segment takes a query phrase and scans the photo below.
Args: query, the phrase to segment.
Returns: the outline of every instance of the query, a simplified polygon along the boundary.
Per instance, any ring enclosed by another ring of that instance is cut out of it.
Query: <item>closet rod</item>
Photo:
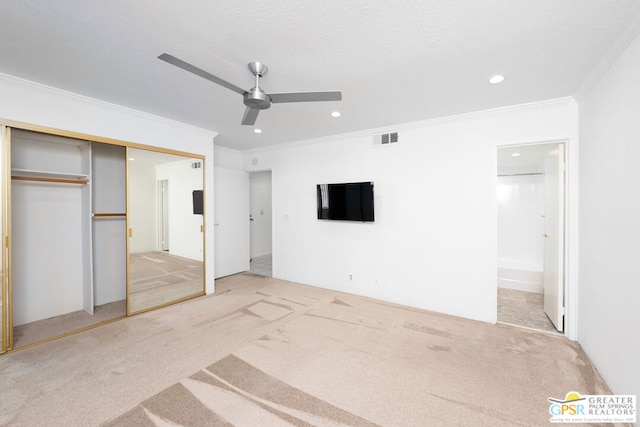
[[[94,213],[93,216],[96,217],[126,217],[126,213]]]
[[[498,174],[498,177],[506,177],[523,176],[527,176],[544,175],[544,173],[516,173],[512,174]]]
[[[80,184],[84,185],[88,183],[88,180],[75,180],[69,179],[51,178],[35,177],[15,176],[10,177],[14,180],[36,181],[45,182],[59,183]]]

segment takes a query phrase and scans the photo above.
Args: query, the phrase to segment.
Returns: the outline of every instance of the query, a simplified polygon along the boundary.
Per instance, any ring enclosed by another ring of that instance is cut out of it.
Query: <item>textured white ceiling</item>
[[[339,0],[311,1],[253,0],[249,2],[224,0],[95,0],[1,0],[0,5],[0,68],[1,72],[220,132],[215,144],[244,149],[320,137],[460,113],[574,95],[606,58],[636,34],[640,7],[638,0],[393,0]],[[254,83],[246,65],[250,61],[264,61],[271,69],[260,83],[267,93],[306,91],[342,90],[343,100],[338,102],[278,104],[260,113],[256,125],[265,131],[257,136],[250,127],[239,125],[244,109],[240,95],[156,59],[165,51],[248,90]],[[488,85],[487,78],[499,72],[507,77],[501,85]],[[329,113],[337,108],[343,115],[338,119],[330,118]]]

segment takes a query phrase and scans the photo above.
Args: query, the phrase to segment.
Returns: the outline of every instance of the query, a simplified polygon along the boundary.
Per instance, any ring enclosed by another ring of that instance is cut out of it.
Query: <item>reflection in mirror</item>
[[[128,315],[204,294],[203,214],[199,208],[199,198],[203,189],[202,159],[132,148],[128,148],[128,207],[127,211],[128,225]]]

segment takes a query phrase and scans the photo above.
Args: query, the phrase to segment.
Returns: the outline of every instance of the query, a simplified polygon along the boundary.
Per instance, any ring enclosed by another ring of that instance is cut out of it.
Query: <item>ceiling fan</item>
[[[267,73],[268,69],[265,64],[258,62],[252,62],[248,64],[248,68],[255,77],[255,86],[247,91],[212,74],[167,53],[164,53],[157,57],[161,60],[213,82],[242,95],[246,108],[241,123],[243,125],[253,125],[257,119],[258,113],[262,110],[270,108],[272,103],[305,102],[330,101],[340,101],[342,96],[340,91],[266,94],[259,86],[259,78],[263,76]]]

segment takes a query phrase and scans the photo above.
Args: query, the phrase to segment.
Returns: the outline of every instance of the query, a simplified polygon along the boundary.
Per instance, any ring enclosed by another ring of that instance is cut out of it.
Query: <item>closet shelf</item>
[[[86,184],[89,182],[89,178],[88,174],[78,174],[58,172],[44,171],[24,169],[12,169],[12,179],[17,180],[23,180],[64,183],[81,184]]]

